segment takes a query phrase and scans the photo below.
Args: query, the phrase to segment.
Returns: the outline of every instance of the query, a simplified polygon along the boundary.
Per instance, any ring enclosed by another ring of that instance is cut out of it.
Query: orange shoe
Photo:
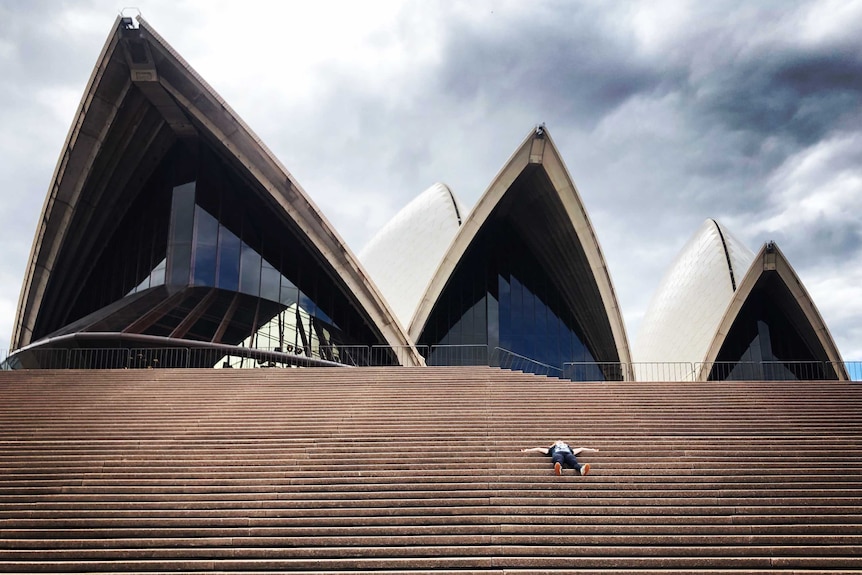
[[[555,475],[560,476],[562,472],[562,467],[560,463],[561,462],[555,462],[554,467]]]
[[[583,465],[580,469],[580,473],[582,476],[587,475],[590,471],[590,464],[588,463]]]

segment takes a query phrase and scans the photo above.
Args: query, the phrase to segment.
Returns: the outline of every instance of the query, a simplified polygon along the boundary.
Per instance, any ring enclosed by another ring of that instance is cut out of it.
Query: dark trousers
[[[575,456],[571,453],[565,453],[557,451],[552,456],[552,462],[555,463],[560,462],[563,466],[567,465],[580,472],[581,466],[578,462]]]

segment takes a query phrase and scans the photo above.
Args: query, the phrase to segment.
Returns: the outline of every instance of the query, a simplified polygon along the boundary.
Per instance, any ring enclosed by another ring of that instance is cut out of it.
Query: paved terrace
[[[226,572],[549,573],[793,572],[822,573],[862,570],[862,384],[827,382],[785,383],[576,383],[489,368],[361,368],[337,369],[46,371],[0,372],[0,572]],[[520,448],[547,444],[558,437],[602,451],[582,457],[593,466],[590,476],[554,475],[547,457],[519,452]]]

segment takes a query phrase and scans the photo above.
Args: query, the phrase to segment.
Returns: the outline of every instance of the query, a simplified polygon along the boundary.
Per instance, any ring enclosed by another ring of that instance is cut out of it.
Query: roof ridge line
[[[728,248],[720,225],[714,218],[710,218],[718,231],[727,263],[733,292],[736,292],[737,287],[735,279],[734,272]]]

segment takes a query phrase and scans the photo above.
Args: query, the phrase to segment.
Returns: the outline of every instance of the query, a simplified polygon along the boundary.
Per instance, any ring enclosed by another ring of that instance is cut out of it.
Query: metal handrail
[[[579,361],[575,362],[563,362],[562,378],[574,381],[629,381],[632,379],[630,365],[623,362],[590,362]]]
[[[482,344],[436,344],[438,345],[426,346],[427,352],[425,356],[426,360],[426,365],[433,366],[462,366],[489,365],[489,346]]]
[[[719,381],[734,380],[781,381],[790,380],[826,380],[837,379],[841,377],[834,362],[807,361],[772,361],[750,362],[701,362],[695,364],[695,370],[703,380],[715,380]]]
[[[544,363],[503,348],[495,347],[494,352],[495,366],[542,375],[554,375],[558,377],[562,376],[563,371],[561,368]],[[507,357],[507,360],[502,359]],[[512,367],[515,365],[519,367]]]
[[[427,365],[486,365],[581,381],[693,381],[710,379],[717,380],[790,380],[797,379],[862,381],[862,361],[828,362],[804,361],[730,362],[566,362],[558,367],[501,347],[492,347],[482,344],[461,345],[453,344],[428,346],[346,345],[317,346],[313,348],[284,351],[280,348],[244,348],[220,345],[208,347],[150,347],[134,346],[110,348],[84,347],[31,347],[0,354],[0,366],[4,369],[117,369],[182,367],[252,367],[257,368],[299,366],[391,366],[400,363],[401,354],[411,353],[414,348],[425,358]]]
[[[642,382],[675,381],[696,381],[697,375],[695,364],[691,362],[631,362],[629,372],[630,380]]]

